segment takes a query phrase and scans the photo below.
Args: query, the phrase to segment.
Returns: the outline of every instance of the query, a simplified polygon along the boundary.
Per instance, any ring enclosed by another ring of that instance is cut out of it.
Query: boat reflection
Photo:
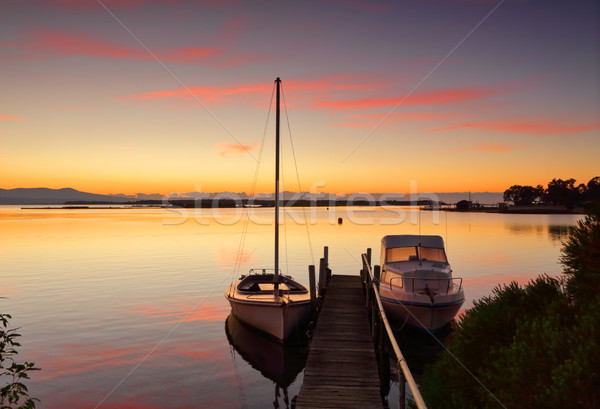
[[[231,314],[226,318],[225,329],[228,341],[235,351],[247,362],[264,376],[275,384],[275,398],[273,402],[274,408],[280,408],[279,399],[283,399],[284,408],[290,408],[290,402],[287,389],[296,379],[298,375],[304,368],[308,354],[308,340],[306,336],[289,339],[284,344],[271,337],[248,326]]]

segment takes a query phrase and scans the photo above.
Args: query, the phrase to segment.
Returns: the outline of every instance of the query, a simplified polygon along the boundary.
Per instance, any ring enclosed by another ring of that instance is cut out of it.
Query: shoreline
[[[461,213],[487,213],[510,214],[578,214],[585,215],[586,213],[585,208],[579,207],[570,210],[560,206],[534,206],[512,207],[503,208],[497,207],[487,207],[483,206],[481,207],[475,207],[465,210],[447,207],[443,207],[437,208],[433,207],[423,207],[419,210],[430,211],[435,211],[433,210]]]
[[[281,208],[308,207],[329,208],[358,206],[363,207],[413,207],[425,211],[441,211],[463,213],[483,213],[516,214],[586,214],[585,209],[580,207],[569,210],[561,206],[535,206],[509,207],[503,208],[496,206],[481,206],[463,210],[443,205],[439,207],[414,203],[394,202],[378,202],[374,203],[362,202],[307,202],[298,202],[282,204]],[[226,201],[214,203],[208,203],[171,203],[167,205],[163,204],[117,204],[111,205],[98,203],[80,204],[74,204],[38,205],[32,204],[20,206],[20,210],[115,210],[148,209],[217,208],[242,208],[253,209],[274,207],[274,203],[269,201],[253,204],[238,204]]]

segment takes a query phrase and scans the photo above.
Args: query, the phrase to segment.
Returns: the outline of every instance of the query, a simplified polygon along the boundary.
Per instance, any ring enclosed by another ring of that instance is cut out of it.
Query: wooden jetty
[[[360,276],[333,275],[327,285],[327,290],[310,346],[310,350],[304,373],[304,381],[298,396],[295,400],[295,409],[346,408],[383,408],[377,360],[367,313],[362,282]]]
[[[379,294],[380,266],[371,267],[371,248],[361,255],[362,265],[360,276],[332,275],[328,265],[328,247],[324,247],[324,258],[320,259],[318,278],[319,301],[323,301],[318,314],[317,324],[312,339],[304,374],[304,380],[299,393],[292,401],[292,408],[299,409],[366,408],[385,408],[381,386],[380,369],[389,374],[389,358],[395,358],[399,392],[398,409],[406,409],[406,385],[410,390],[414,404],[420,409],[427,408],[388,322]],[[311,297],[313,308],[317,309],[315,266],[311,265],[309,271]],[[388,356],[384,348],[387,339],[393,350],[393,355]]]

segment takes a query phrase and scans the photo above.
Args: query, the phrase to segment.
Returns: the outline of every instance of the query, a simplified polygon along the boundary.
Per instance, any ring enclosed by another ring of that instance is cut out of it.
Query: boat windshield
[[[440,248],[422,247],[418,247],[419,255],[419,260],[424,260],[440,262],[447,263],[447,260],[444,249]]]
[[[443,248],[438,248],[424,247],[419,246],[415,247],[386,248],[386,262],[389,263],[403,261],[419,261],[423,260],[447,263],[447,259]]]

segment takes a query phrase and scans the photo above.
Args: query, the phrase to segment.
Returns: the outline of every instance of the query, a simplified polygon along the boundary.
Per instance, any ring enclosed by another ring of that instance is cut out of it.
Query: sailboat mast
[[[276,82],[276,148],[275,146],[276,153],[275,166],[276,170],[275,175],[275,237],[274,274],[274,292],[277,296],[279,288],[279,281],[278,277],[279,273],[279,202],[279,167],[280,157],[279,159],[280,151],[280,91],[281,81],[279,77],[274,82]]]

